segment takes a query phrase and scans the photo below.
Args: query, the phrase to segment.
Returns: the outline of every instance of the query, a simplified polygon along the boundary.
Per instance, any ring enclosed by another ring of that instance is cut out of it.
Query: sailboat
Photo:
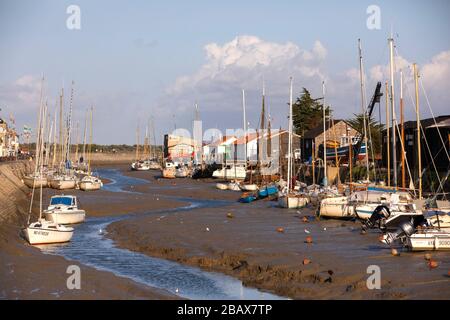
[[[245,142],[244,157],[246,169],[247,172],[248,170],[248,161],[249,163],[248,154],[248,135],[246,115],[245,91],[243,88],[242,92],[242,96],[243,118],[243,125]],[[241,184],[240,188],[245,191],[254,191],[258,190],[258,186],[256,184],[252,183],[252,173],[250,173],[250,180],[247,184],[245,181]],[[254,199],[252,198],[247,198],[244,194],[243,196],[244,198],[249,199]]]
[[[91,169],[92,137],[93,113],[93,109],[91,106],[90,129],[90,140],[88,154],[88,168],[87,175],[83,177],[79,183],[79,189],[84,191],[88,191],[99,190],[103,185],[103,184],[100,178],[92,175]]]
[[[293,115],[292,108],[293,102],[292,97],[293,91],[292,93],[293,80],[291,76],[290,81],[290,92],[289,115],[289,122],[288,126],[289,130],[288,149],[288,160],[287,187],[283,191],[279,192],[278,201],[278,205],[283,208],[300,208],[304,207],[308,204],[309,200],[307,196],[301,193],[294,192],[292,186],[292,182],[293,154],[292,149],[293,121]],[[266,188],[267,194],[270,191]],[[261,195],[261,189],[260,192]]]
[[[52,188],[60,190],[73,189],[77,186],[78,179],[71,168],[70,154],[71,144],[72,109],[73,103],[73,99],[74,87],[73,89],[74,82],[72,82],[71,96],[70,101],[70,107],[68,116],[67,121],[67,129],[64,137],[65,141],[63,156],[63,166],[60,170],[59,174],[55,174],[52,178],[48,180],[49,184]],[[63,90],[61,96],[63,96]]]
[[[42,191],[43,185],[40,186],[39,217],[36,222],[29,223],[27,227],[22,230],[27,241],[32,245],[42,244],[61,243],[70,241],[73,235],[74,229],[54,222],[45,220],[42,216]],[[37,160],[40,164],[40,170],[42,173],[43,165],[43,151],[42,151],[44,143],[43,133],[43,129],[45,126],[45,111],[41,100],[39,111],[38,134],[37,145],[41,146],[37,155]],[[32,193],[30,203],[29,216],[31,216],[32,208],[36,187],[33,185]]]

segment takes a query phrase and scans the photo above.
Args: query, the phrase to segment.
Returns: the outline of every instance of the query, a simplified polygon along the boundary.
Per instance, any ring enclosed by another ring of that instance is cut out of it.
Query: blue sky
[[[13,113],[20,128],[25,123],[34,125],[38,100],[32,103],[33,94],[21,99],[21,90],[36,90],[36,83],[26,88],[17,85],[17,80],[29,75],[28,81],[38,82],[40,74],[44,73],[47,80],[49,104],[55,100],[58,88],[64,83],[67,90],[71,80],[75,81],[75,112],[81,123],[85,108],[92,104],[96,113],[95,141],[101,143],[133,143],[137,121],[144,125],[147,118],[154,115],[159,136],[173,126],[173,113],[178,127],[189,127],[193,112],[189,106],[198,101],[205,126],[236,127],[241,124],[241,115],[236,107],[225,113],[229,103],[239,107],[240,91],[224,82],[204,81],[207,76],[195,86],[180,88],[175,95],[168,93],[180,76],[193,77],[207,62],[205,46],[212,43],[223,46],[240,36],[253,36],[267,43],[280,44],[292,43],[302,49],[311,51],[317,40],[326,50],[326,57],[317,62],[322,73],[330,79],[330,103],[337,106],[336,116],[349,118],[357,109],[359,93],[354,87],[338,87],[341,77],[353,68],[357,68],[357,39],[362,38],[367,77],[371,67],[388,63],[387,39],[392,25],[400,54],[407,61],[424,65],[430,63],[435,56],[450,49],[450,21],[447,17],[450,7],[450,1],[193,1],[15,1],[1,0],[0,5],[0,103],[3,117]],[[289,75],[289,63],[284,63],[285,76],[271,77],[272,68],[262,71],[267,82],[269,103],[281,108],[288,95],[277,92],[270,96],[271,87],[287,87]],[[258,117],[260,87],[256,82],[246,81],[256,75],[251,68],[241,75],[247,79],[235,78],[233,83],[247,84],[250,119]],[[76,3],[81,9],[81,30],[66,29],[66,7]],[[369,30],[366,26],[366,8],[373,3],[381,8],[381,30]],[[300,72],[295,82],[297,87],[306,86],[318,95],[319,83],[315,77],[305,79]],[[449,98],[432,99],[434,109],[445,112]],[[367,85],[368,97],[372,94],[374,82],[369,77]],[[450,77],[446,70],[444,75],[431,84]],[[441,92],[433,85],[430,92],[437,95]],[[274,120],[284,127],[283,117]],[[119,122],[126,129],[117,130]]]

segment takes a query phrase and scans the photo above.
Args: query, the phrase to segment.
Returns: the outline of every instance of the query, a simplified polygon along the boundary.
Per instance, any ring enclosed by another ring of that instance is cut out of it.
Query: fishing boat
[[[46,220],[60,224],[66,225],[67,224],[75,224],[83,222],[85,219],[85,211],[78,208],[77,198],[72,195],[59,195],[51,197],[49,206],[44,212]]]
[[[73,189],[75,188],[77,184],[77,180],[75,176],[65,175],[56,175],[58,176],[53,176],[53,177],[50,181],[50,186],[54,189],[62,190]]]

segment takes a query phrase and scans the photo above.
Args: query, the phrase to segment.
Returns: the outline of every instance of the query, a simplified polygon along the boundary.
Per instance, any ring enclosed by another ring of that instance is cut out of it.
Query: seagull
[[[322,230],[326,231],[328,229],[326,227]]]
[[[100,235],[101,233],[102,235],[103,231],[100,227],[99,232]]]
[[[304,229],[304,232],[308,234],[310,233],[310,231],[306,229]]]
[[[206,226],[206,231],[210,232],[209,231],[211,230],[207,227]]]

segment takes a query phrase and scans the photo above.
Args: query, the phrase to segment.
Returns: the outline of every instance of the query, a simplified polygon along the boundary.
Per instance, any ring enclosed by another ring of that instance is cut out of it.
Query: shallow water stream
[[[192,299],[283,299],[282,297],[243,286],[241,281],[231,277],[217,273],[204,271],[198,268],[191,267],[166,260],[152,257],[139,253],[115,247],[113,241],[105,236],[105,230],[110,223],[126,219],[133,218],[134,214],[128,214],[117,217],[87,217],[85,223],[76,226],[73,238],[70,243],[58,245],[51,245],[40,247],[44,253],[59,255],[71,260],[75,260],[85,265],[112,272],[117,275],[129,278],[137,282],[154,287],[164,289],[181,297]],[[104,190],[115,192],[129,192],[130,186],[141,184],[152,183],[146,180],[124,176],[118,170],[108,169],[99,170],[101,177],[108,178],[112,182],[104,186]],[[202,207],[216,207],[224,203],[221,201],[189,200],[190,204],[188,206],[167,210],[157,210],[138,215],[165,215],[180,211],[184,211]],[[186,199],[176,199],[186,201]]]

